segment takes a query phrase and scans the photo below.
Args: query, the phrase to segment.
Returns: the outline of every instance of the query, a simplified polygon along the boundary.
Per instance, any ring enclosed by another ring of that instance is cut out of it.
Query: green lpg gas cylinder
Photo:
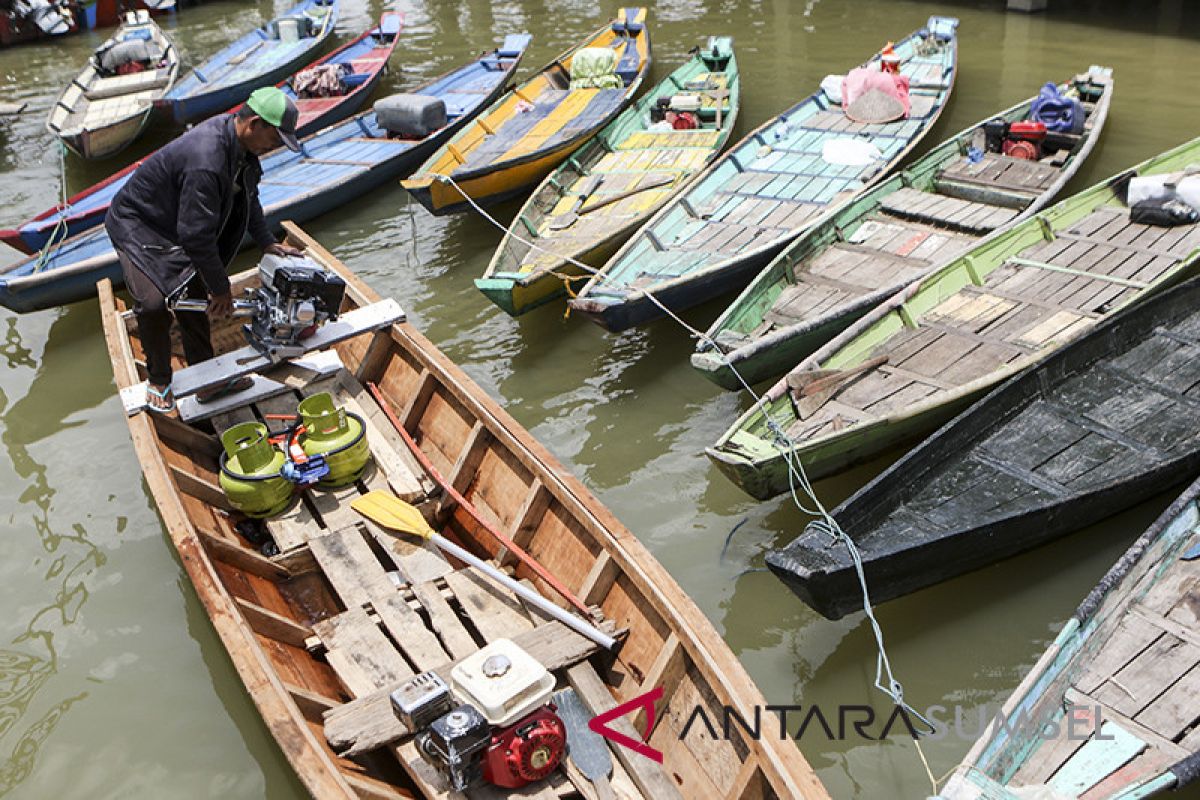
[[[370,458],[363,420],[356,415],[334,405],[331,394],[324,392],[307,397],[299,403],[298,412],[305,429],[299,440],[302,448],[308,456],[322,455],[329,469],[329,475],[317,485],[324,488],[336,488],[351,484],[362,475]]]
[[[266,426],[256,422],[246,422],[233,426],[222,433],[221,439],[224,450],[221,460],[220,485],[233,506],[249,517],[268,517],[279,513],[288,505],[293,493],[293,485],[279,474],[286,459],[284,454],[270,444]]]

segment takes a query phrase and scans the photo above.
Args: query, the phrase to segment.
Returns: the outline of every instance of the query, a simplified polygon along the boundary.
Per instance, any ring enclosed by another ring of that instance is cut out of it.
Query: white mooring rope
[[[897,707],[912,715],[927,727],[930,734],[935,730],[931,722],[905,701],[903,686],[894,674],[885,647],[882,629],[876,618],[870,598],[860,553],[855,543],[820,502],[803,467],[782,427],[770,416],[766,402],[751,387],[725,355],[725,351],[712,339],[687,323],[645,288],[638,288],[639,292],[664,313],[687,331],[692,338],[705,342],[717,352],[745,390],[761,408],[772,436],[771,443],[783,458],[788,470],[790,494],[795,505],[804,513],[819,519],[810,524],[827,533],[846,547],[854,564],[862,592],[864,612],[871,627],[877,645],[877,664],[875,687],[889,697]],[[508,236],[534,249],[563,260],[603,282],[610,280],[605,273],[573,258],[544,248],[513,233],[485,210],[448,175],[438,175],[436,179],[452,186],[477,213]],[[934,777],[918,737],[912,738],[922,765],[931,785],[933,794],[937,796],[940,780]],[[797,492],[798,485],[816,509],[806,507]]]

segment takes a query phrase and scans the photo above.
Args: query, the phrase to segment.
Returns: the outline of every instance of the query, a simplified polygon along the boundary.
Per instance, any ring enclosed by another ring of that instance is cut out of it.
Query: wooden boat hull
[[[545,178],[557,166],[615,118],[638,91],[652,61],[649,31],[645,24],[646,8],[619,9],[617,20],[590,35],[587,40],[563,54],[485,111],[473,125],[466,127],[417,170],[403,185],[429,212],[439,215],[468,210],[471,201],[483,206],[516,197]],[[609,47],[615,43],[625,43],[617,68],[623,84],[619,89],[569,89],[569,65],[576,52],[586,47]],[[630,54],[635,58],[626,77],[623,65]],[[621,25],[622,34],[612,29]],[[449,176],[456,186],[442,178]]]
[[[304,0],[281,18],[302,16],[306,10],[316,7],[325,8],[321,29],[316,35],[305,38],[285,50],[283,45],[275,45],[266,50],[269,60],[258,57],[250,58],[263,41],[269,41],[269,36],[263,28],[252,32],[194,69],[170,93],[155,102],[154,106],[180,126],[200,121],[244,102],[256,88],[276,84],[307,63],[324,47],[334,33],[339,13],[339,0]],[[223,73],[229,63],[235,64],[236,69]],[[212,76],[222,72],[220,80]],[[209,75],[201,81],[198,75]]]
[[[1200,227],[1176,228],[1163,248],[1126,242],[1145,231],[1151,244],[1167,231],[1131,223],[1113,189],[1127,172],[1060,203],[1009,230],[992,237],[873,310],[771,387],[761,402],[741,416],[707,453],[725,473],[757,497],[769,497],[789,490],[787,458],[798,458],[810,478],[817,479],[881,454],[887,447],[921,437],[997,384],[1035,363],[1118,309],[1192,274],[1200,264]],[[801,419],[791,398],[788,381],[803,383],[822,369],[837,373],[873,360],[876,366],[834,388]],[[1200,141],[1191,142],[1133,168],[1137,174],[1160,174],[1181,170],[1200,153]],[[792,441],[781,451],[767,425],[768,416]],[[979,330],[999,331],[985,335],[964,332],[977,314]],[[1112,240],[1088,238],[1093,227]],[[1111,273],[1133,269],[1136,280]],[[1041,286],[1031,295],[1013,286]],[[913,356],[932,359],[929,364],[910,361]],[[946,341],[930,350],[925,342]],[[1056,304],[1049,300],[1061,293],[1064,300]],[[857,409],[860,402],[879,410]]]
[[[1200,429],[1192,402],[1177,389],[1200,381],[1200,367],[1193,368],[1187,355],[1200,347],[1187,344],[1189,331],[1200,330],[1200,283],[1195,279],[1127,309],[989,394],[883,472],[832,512],[836,520],[855,537],[875,603],[892,599],[1024,551],[1118,513],[1200,472]],[[809,604],[825,616],[835,619],[861,607],[861,591],[854,565],[839,548],[829,549],[827,535],[809,529],[784,547],[768,552],[767,565]],[[1104,410],[1121,405],[1125,421],[1114,420]],[[1132,383],[1130,368],[1139,369],[1140,382]]]
[[[516,316],[567,294],[567,282],[579,284],[591,273],[572,262],[579,262],[598,270],[633,232],[719,154],[736,123],[740,97],[740,82],[731,42],[727,37],[711,37],[707,45],[634,104],[540,183],[514,219],[481,278],[476,280],[477,289],[507,312]],[[660,132],[650,130],[650,112],[659,98],[669,99],[684,92],[693,79],[719,88],[724,95],[715,97],[696,89],[696,98],[706,98],[698,117],[701,126],[693,130]],[[563,215],[571,214],[576,202],[571,192],[590,181],[600,181],[580,210],[589,214],[564,227]],[[634,192],[624,199],[617,196]]]
[[[67,212],[65,217],[58,206],[45,210],[16,229],[0,230],[0,241],[28,255],[42,250],[59,229],[60,223],[66,223],[65,232],[58,232],[58,238],[70,238],[103,223],[111,199],[144,159],[143,158],[73,196],[67,202]],[[300,104],[296,135],[302,139],[341,121],[358,111],[382,78],[387,62],[398,41],[398,35],[392,35],[364,55],[373,55],[383,61],[368,80],[338,102],[322,109],[312,105]],[[382,24],[365,33],[358,39],[307,66],[327,63],[361,50],[362,42],[382,31]],[[384,12],[384,20],[390,15],[399,16],[396,12]],[[287,81],[282,81],[277,85],[281,88],[287,87]],[[237,110],[238,105],[226,110],[232,112]]]
[[[342,206],[349,199],[356,198],[408,173],[492,99],[502,93],[524,54],[523,49],[502,57],[496,51],[480,56],[475,62],[424,84],[418,89],[436,95],[444,91],[474,89],[474,93],[454,92],[463,104],[461,115],[423,140],[388,139],[375,122],[374,112],[367,112],[305,139],[306,154],[294,154],[282,148],[263,157],[264,180],[259,189],[267,224],[278,227],[285,219],[306,220]],[[40,254],[28,258],[0,273],[0,305],[24,314],[93,297],[97,280],[105,278],[122,285],[119,263],[104,228],[87,230],[56,245],[43,264],[39,264]],[[339,165],[311,164],[325,176],[318,180],[303,174],[272,185],[271,180],[288,172],[306,172],[311,159],[333,151],[343,156],[345,147],[357,148],[353,158],[331,158],[351,163]],[[111,183],[103,192],[110,198],[119,187]],[[331,168],[337,173],[333,180],[327,175]],[[528,44],[528,37],[522,37],[522,48]]]
[[[1011,122],[1027,118],[1034,97],[979,122],[939,145],[911,166],[824,218],[798,238],[764,269],[712,324],[691,358],[694,369],[724,388],[737,391],[749,384],[778,378],[883,301],[989,234],[1012,227],[1042,209],[1077,172],[1097,143],[1105,125],[1113,91],[1111,71],[1097,69],[1061,86],[1081,86],[1094,99],[1082,137],[1063,140],[1064,164],[1045,164],[1045,157],[1029,170],[1037,189],[1029,191],[953,182],[946,177],[970,163],[966,154],[986,122],[997,118]],[[925,211],[932,201],[945,207]],[[1011,164],[1009,172],[1026,165]]]
[[[1198,544],[1200,484],[1193,484],[1140,536],[1092,590],[1000,710],[1003,717],[992,720],[940,793],[948,800],[1013,800],[1040,790],[1062,796],[1096,798],[1145,798],[1181,788],[1200,777],[1200,740],[1189,724],[1200,714],[1188,660],[1196,648],[1197,620],[1194,604],[1200,572],[1200,560],[1185,560],[1184,553]]]
[[[405,183],[405,187],[411,196],[432,213],[442,215],[468,211],[471,206],[465,195],[481,205],[490,205],[519,197],[529,186],[544,180],[556,166],[582,146],[583,141],[574,141],[529,160],[509,165],[502,169],[490,170],[476,177],[464,178],[453,177],[457,187],[440,180],[416,183]]]
[[[128,419],[138,459],[172,542],[252,700],[302,782],[313,796],[395,798],[444,790],[404,735],[345,726],[347,720],[377,708],[388,725],[396,723],[385,694],[412,669],[393,663],[386,676],[369,665],[401,658],[397,646],[423,670],[438,650],[470,652],[514,627],[528,638],[520,610],[488,607],[504,596],[437,560],[429,551],[379,533],[378,550],[366,549],[356,515],[335,524],[343,500],[328,492],[312,495],[296,513],[312,517],[300,526],[267,522],[282,552],[269,559],[240,539],[225,514],[214,513],[217,440],[202,430],[163,416],[138,412]],[[386,413],[370,393],[344,389],[374,381],[418,454],[463,490],[463,500],[428,512],[438,528],[484,558],[495,558],[543,593],[548,585],[489,538],[465,504],[474,504],[567,587],[599,608],[605,619],[627,630],[619,661],[606,667],[599,659],[581,661],[567,673],[577,688],[605,709],[661,686],[667,706],[711,702],[746,709],[766,703],[709,622],[630,532],[497,404],[409,324],[401,322],[335,345],[343,368],[327,387],[372,422],[369,441],[387,481],[424,495],[422,473],[403,474],[403,464],[417,461],[392,448]],[[705,739],[699,756],[680,735],[682,716],[663,713],[645,739],[663,754],[663,766],[622,747],[614,748],[614,786],[620,780],[626,796],[654,798],[711,797],[828,797],[792,742],[731,732],[732,741]],[[109,287],[100,288],[104,327],[118,388],[138,383],[137,345]],[[387,596],[431,609],[440,641],[425,627],[389,641],[350,596],[357,592],[383,616],[404,611]],[[346,312],[379,299],[315,242],[289,227],[292,241],[349,282]],[[455,644],[454,613],[442,597],[469,589],[475,599],[457,598],[481,638]],[[391,562],[408,578],[415,567],[436,568],[442,577],[410,582],[411,592],[402,594],[381,570]],[[335,643],[336,632],[354,620],[372,644]],[[352,761],[339,755],[349,729],[368,752]],[[357,540],[360,555],[351,569],[342,551],[325,543]],[[216,424],[228,424],[252,408],[234,404]],[[570,790],[567,779],[557,772],[541,788]],[[236,327],[228,323],[214,335],[229,343]],[[363,475],[372,485],[385,479],[382,471]],[[588,655],[586,646],[557,670]]]
[[[518,316],[562,297],[566,292],[564,281],[559,275],[571,276],[581,281],[585,279],[584,271],[572,264],[564,263],[555,270],[555,275],[543,273],[526,280],[495,276],[475,279],[475,286],[491,301],[512,316]],[[602,242],[591,249],[574,255],[576,259],[588,264],[601,263],[613,254],[619,246],[619,242]],[[632,225],[628,233],[634,229]]]
[[[154,100],[170,90],[178,74],[180,66],[178,51],[174,44],[144,12],[131,12],[125,23],[91,56],[83,69],[60,93],[47,118],[46,128],[71,150],[84,159],[97,159],[110,157],[122,151],[138,137],[148,122]],[[151,69],[128,75],[119,75],[116,70],[102,71],[98,66],[99,53],[135,36],[144,36],[160,53],[158,63]]]
[[[382,13],[379,23],[342,47],[296,70],[295,74],[277,83],[278,87],[292,98],[298,108],[297,136],[302,137],[323,129],[356,113],[366,102],[387,71],[388,63],[398,43],[404,17],[397,10]],[[303,71],[327,64],[338,64],[350,66],[358,82],[342,95],[326,98],[299,98],[291,85],[292,78]],[[243,107],[239,104],[232,112]]]
[[[744,137],[645,224],[571,302],[572,308],[615,333],[667,313],[646,300],[647,291],[660,298],[668,311],[677,312],[744,287],[757,272],[831,208],[837,207],[880,181],[922,139],[943,111],[957,77],[957,18],[931,17],[927,29],[935,35],[928,41],[917,31],[896,43],[902,70],[914,83],[912,116],[876,126],[853,122],[820,90]],[[852,138],[878,144],[879,159],[863,166],[847,167],[826,158],[826,146]],[[627,312],[615,307],[633,305]]]
[[[85,130],[76,135],[59,137],[61,141],[73,152],[85,159],[102,159],[117,155],[138,138],[148,122],[151,111],[149,107],[145,112],[105,127],[93,130]]]

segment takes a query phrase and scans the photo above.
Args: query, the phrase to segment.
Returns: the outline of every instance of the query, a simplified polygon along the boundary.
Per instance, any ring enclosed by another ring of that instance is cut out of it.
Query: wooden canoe
[[[675,312],[741,288],[787,244],[814,223],[828,209],[841,204],[881,180],[928,132],[948,102],[957,71],[957,19],[931,16],[926,29],[931,35],[914,32],[893,45],[912,87],[910,117],[883,124],[854,123],[821,89],[746,136],[644,225],[589,282],[570,306],[610,331],[620,331],[656,319],[664,312],[647,298],[647,291]],[[881,157],[863,166],[844,166],[824,159],[826,146],[873,144]],[[878,53],[863,66],[879,63]]]
[[[792,456],[799,458],[810,478],[818,479],[881,454],[886,448],[924,437],[998,383],[1044,357],[1122,307],[1193,272],[1200,263],[1200,224],[1168,228],[1133,223],[1119,192],[1127,176],[1172,174],[1200,159],[1199,138],[1156,157],[1066,200],[983,242],[879,306],[796,367],[727,430],[707,453],[727,476],[752,495],[763,499],[789,490],[786,460],[767,419],[784,432]],[[828,378],[819,391],[792,400],[817,378]]]
[[[321,98],[301,98],[297,100],[299,115],[296,131],[297,137],[306,137],[345,119],[361,108],[386,71],[388,61],[397,44],[402,17],[398,12],[384,12],[379,25],[338,50],[308,65],[305,69],[328,63],[348,63],[355,70],[347,84],[348,93],[337,97]],[[0,230],[0,241],[28,254],[44,249],[52,235],[62,239],[60,223],[66,225],[65,233],[68,238],[103,223],[110,201],[142,162],[143,158],[69,198],[65,204],[48,208],[14,229]],[[277,85],[293,96],[289,78]],[[449,116],[457,118],[456,108],[451,107]],[[240,108],[240,104],[227,110],[232,112]]]
[[[60,93],[48,115],[46,127],[76,154],[85,159],[97,159],[110,157],[122,151],[141,134],[153,110],[153,102],[167,92],[174,83],[180,67],[180,58],[177,48],[145,11],[131,12],[118,30],[89,57],[87,65]],[[145,57],[142,70],[122,75],[122,70],[132,64],[131,57]]]
[[[651,64],[651,44],[645,8],[622,8],[611,23],[591,34],[584,42],[562,54],[491,107],[429,159],[403,185],[428,211],[439,215],[465,210],[470,207],[463,193],[481,205],[514,197],[538,182],[600,130],[610,123],[638,92]],[[571,72],[574,56],[583,48],[607,48],[615,51],[618,88],[571,88]],[[453,179],[458,189],[441,179],[443,175]]]
[[[324,379],[288,363],[268,375],[297,388],[267,400],[225,400],[213,422],[217,429],[261,414],[294,411],[299,394],[327,390],[366,421],[375,466],[350,490],[314,492],[265,527],[281,552],[268,558],[238,535],[217,482],[217,439],[201,427],[143,412],[128,417],[134,445],[155,502],[196,590],[266,725],[314,797],[447,797],[439,777],[426,766],[390,709],[386,692],[416,669],[441,668],[497,638],[510,638],[527,648],[584,696],[594,714],[662,686],[665,705],[645,740],[663,753],[663,765],[623,747],[614,748],[614,783],[632,797],[824,798],[828,796],[793,742],[765,736],[758,742],[734,730],[729,741],[680,731],[693,704],[752,709],[766,702],[714,628],[656,560],[566,469],[410,324],[402,322],[344,340],[333,347],[343,366]],[[347,505],[362,489],[390,487],[423,510],[432,523],[481,557],[493,559],[554,601],[546,583],[485,532],[484,524],[496,527],[523,548],[625,640],[615,662],[559,623],[529,616],[507,593],[446,562],[438,553],[367,526]],[[131,319],[104,283],[100,287],[103,324],[117,383],[122,390],[141,381],[140,350]],[[348,281],[347,311],[377,303],[380,298],[317,243],[289,224],[289,240]],[[522,797],[595,796],[570,786],[579,776],[557,774]],[[220,351],[241,345],[236,324],[227,322],[213,333]],[[377,384],[411,444],[392,425],[367,384]],[[418,459],[426,459],[462,497],[453,502]],[[235,291],[256,279],[252,271],[236,279]],[[366,752],[355,761],[337,753]],[[398,571],[403,589],[385,573]]]
[[[1200,278],[1126,309],[991,392],[896,462],[832,513],[859,546],[873,602],[885,601],[994,562],[1114,515],[1200,473],[1200,318]],[[767,566],[812,607],[835,619],[862,607],[856,568],[842,547],[829,548],[828,534],[808,529],[785,547],[767,553]]]
[[[163,97],[155,101],[155,107],[161,109],[179,125],[200,121],[245,101],[256,88],[276,84],[313,58],[333,36],[339,14],[339,0],[304,0],[270,22],[245,34],[194,68]],[[285,30],[298,28],[298,36],[292,38]]]
[[[1146,798],[1182,788],[1200,777],[1200,687],[1196,684],[1200,659],[1200,562],[1193,551],[1200,546],[1200,481],[1189,487],[1119,559],[1082,603],[1001,709],[1008,726],[993,719],[939,795],[947,800],[1015,800],[1019,797],[1078,797],[1094,800]],[[1049,735],[1037,736],[1042,724]]]
[[[304,139],[302,154],[280,147],[261,159],[264,173],[259,195],[268,225],[277,227],[284,219],[305,220],[330,211],[408,173],[430,153],[504,90],[516,69],[531,38],[525,34],[510,34],[501,48],[481,54],[471,62],[409,91],[445,99],[448,124],[422,139],[394,138],[380,126],[374,111],[365,112]],[[50,253],[31,256],[0,271],[0,305],[24,313],[77,301],[94,295],[96,282],[104,277],[120,284],[122,278],[118,260],[103,226],[89,230],[52,246]],[[86,199],[88,209],[107,202],[117,190],[111,185]]]
[[[677,193],[722,150],[737,119],[740,96],[739,75],[730,37],[710,37],[706,45],[586,144],[543,181],[516,216],[483,275],[475,284],[487,297],[511,315],[518,315],[566,294],[566,281],[586,274],[566,259],[570,258],[598,269],[639,225]],[[660,99],[678,97],[700,99],[699,127],[687,130],[651,131],[651,110]]]
[[[779,377],[879,303],[940,266],[988,234],[1015,225],[1043,208],[1075,174],[1097,143],[1105,123],[1113,91],[1111,71],[1097,67],[1058,87],[1079,92],[1087,117],[1082,134],[1050,134],[1038,161],[1023,161],[987,151],[977,163],[967,154],[972,147],[983,153],[983,125],[996,118],[1011,122],[1027,119],[1034,97],[980,122],[939,145],[908,168],[890,178],[809,229],[769,264],[709,328],[707,335],[717,346],[702,340],[691,364],[710,380],[731,391],[744,388],[732,369],[750,384]]]

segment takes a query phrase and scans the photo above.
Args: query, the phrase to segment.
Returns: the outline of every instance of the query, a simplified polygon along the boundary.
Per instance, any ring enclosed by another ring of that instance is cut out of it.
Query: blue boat
[[[241,37],[195,68],[161,99],[155,101],[155,107],[168,113],[181,125],[205,119],[242,102],[257,88],[277,83],[311,60],[334,33],[339,11],[338,0],[305,0],[283,15]]]
[[[500,48],[481,55],[474,62],[408,91],[444,101],[448,123],[423,138],[401,138],[383,129],[373,111],[365,112],[302,140],[302,154],[281,148],[262,158],[264,174],[260,187],[260,198],[268,224],[275,228],[286,218],[300,223],[360,198],[365,193],[409,174],[467,122],[497,98],[508,85],[530,41],[529,34],[508,35]],[[23,314],[94,297],[96,282],[105,277],[122,285],[121,269],[104,227],[98,227],[68,239],[47,252],[35,254],[0,273],[0,305]]]
[[[843,110],[840,96],[821,89],[746,136],[636,232],[570,304],[572,309],[611,331],[621,331],[665,315],[648,293],[674,312],[743,288],[775,255],[825,214],[879,181],[916,146],[940,116],[951,94],[957,70],[957,18],[930,17],[926,26],[893,45],[899,72],[910,80],[910,107],[907,115],[885,122],[856,121]],[[885,54],[877,53],[864,65],[877,69]]]
[[[398,12],[384,12],[378,25],[338,50],[305,67],[336,63],[349,65],[352,71],[342,79],[346,90],[341,95],[319,98],[298,97],[288,80],[277,84],[296,101],[299,113],[296,131],[298,137],[307,136],[346,118],[360,109],[381,79],[397,42],[403,18]],[[138,161],[69,198],[65,205],[50,207],[14,229],[0,230],[0,241],[28,254],[44,249],[51,241],[60,241],[102,224],[109,203],[141,162]]]

